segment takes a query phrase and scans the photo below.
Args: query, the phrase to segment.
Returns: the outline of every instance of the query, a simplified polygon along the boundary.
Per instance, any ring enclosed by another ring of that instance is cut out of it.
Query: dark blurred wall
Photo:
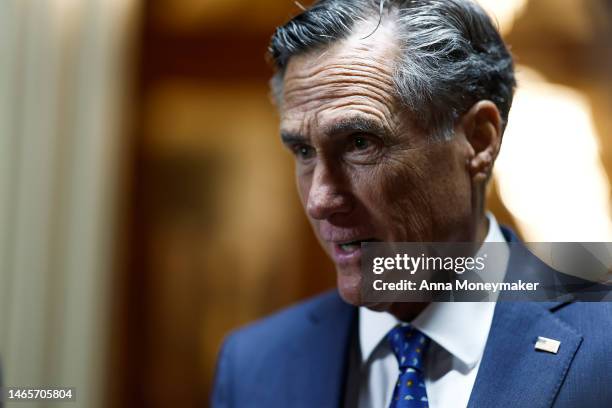
[[[117,350],[118,370],[113,374],[112,385],[117,391],[115,405],[129,407],[206,407],[217,353],[223,337],[232,329],[334,285],[333,270],[315,242],[295,193],[292,161],[279,142],[277,116],[268,96],[267,82],[272,72],[264,57],[273,28],[299,9],[290,2],[222,2],[148,1],[143,17],[137,81],[138,116],[134,130],[132,203],[130,220],[129,268],[124,272],[126,292]]]

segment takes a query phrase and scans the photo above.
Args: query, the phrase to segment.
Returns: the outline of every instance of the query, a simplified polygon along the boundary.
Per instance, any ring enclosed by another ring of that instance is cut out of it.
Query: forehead
[[[393,37],[393,26],[389,23],[381,25],[375,32],[376,22],[364,22],[347,38],[336,42],[327,47],[292,57],[285,72],[283,83],[283,102],[281,106],[281,127],[288,130],[303,132],[313,127],[330,127],[333,122],[348,116],[359,116],[380,121],[383,126],[389,126],[398,104],[394,95],[393,69],[400,49]]]

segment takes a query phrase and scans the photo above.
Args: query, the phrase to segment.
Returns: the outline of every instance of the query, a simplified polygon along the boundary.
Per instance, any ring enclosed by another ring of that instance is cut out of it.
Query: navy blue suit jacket
[[[537,408],[612,407],[612,303],[565,302],[499,302],[496,307],[488,340],[469,402],[468,407],[522,407]],[[343,302],[337,293],[333,291],[288,309],[233,333],[226,339],[219,357],[212,401],[213,408],[236,407],[338,407],[343,405],[351,336],[355,333],[357,309]],[[547,267],[535,257],[510,261],[507,273],[522,276]],[[559,340],[561,345],[557,354],[535,351],[534,345],[538,335]],[[511,242],[518,239],[505,229],[506,238]]]

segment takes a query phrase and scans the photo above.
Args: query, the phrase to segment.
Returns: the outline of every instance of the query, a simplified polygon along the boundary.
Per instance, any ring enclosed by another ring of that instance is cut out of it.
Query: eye
[[[382,143],[376,136],[367,134],[360,133],[358,134],[351,135],[346,142],[346,149],[345,156],[350,162],[365,164],[375,163],[380,157],[383,147]]]
[[[348,146],[347,147],[349,152],[360,154],[366,154],[373,150],[377,150],[378,144],[376,138],[372,136],[365,134],[355,134],[350,136],[347,142]]]
[[[370,147],[370,141],[364,137],[360,136],[354,136],[352,141],[353,145],[356,150],[364,150]]]
[[[314,148],[310,146],[303,144],[297,144],[292,149],[295,155],[299,160],[304,161],[308,160],[314,157],[314,156],[316,152]]]

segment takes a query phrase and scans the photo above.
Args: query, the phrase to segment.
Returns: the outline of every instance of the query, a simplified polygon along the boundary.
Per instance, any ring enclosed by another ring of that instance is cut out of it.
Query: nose
[[[351,204],[349,194],[343,191],[342,178],[338,175],[333,174],[329,165],[321,160],[315,167],[311,185],[308,195],[306,210],[309,216],[318,220],[328,219],[333,216],[339,214],[345,214],[351,212]]]

